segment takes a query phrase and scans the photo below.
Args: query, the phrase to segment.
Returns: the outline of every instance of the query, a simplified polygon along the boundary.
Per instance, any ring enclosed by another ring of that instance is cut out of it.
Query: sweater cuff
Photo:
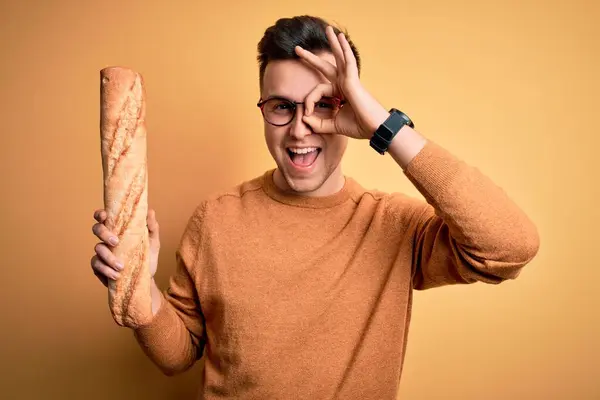
[[[160,292],[161,300],[161,304],[159,309],[157,312],[149,322],[136,328],[134,333],[140,344],[145,345],[160,342],[165,336],[169,334],[168,331],[173,330],[177,325],[177,317],[171,308],[171,304],[167,300],[163,292]]]
[[[439,195],[444,193],[446,188],[450,186],[453,180],[460,172],[464,166],[463,162],[446,150],[434,142],[428,140],[426,144],[423,148],[410,162],[406,167],[404,172],[407,177],[417,188],[428,201],[438,198]]]

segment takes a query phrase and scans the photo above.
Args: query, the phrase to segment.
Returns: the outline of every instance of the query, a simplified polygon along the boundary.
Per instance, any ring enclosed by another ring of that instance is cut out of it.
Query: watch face
[[[410,119],[409,117],[404,114],[402,114],[402,117],[405,122],[405,124],[411,126],[409,127],[414,128],[414,124],[413,123]]]
[[[411,119],[404,113],[399,110],[395,109],[391,109],[392,113],[400,118],[400,122],[401,124],[398,128],[398,130],[405,124],[409,125],[413,129],[414,125]]]

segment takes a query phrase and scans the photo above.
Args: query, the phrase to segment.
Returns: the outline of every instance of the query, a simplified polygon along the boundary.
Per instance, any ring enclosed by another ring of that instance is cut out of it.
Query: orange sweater
[[[162,305],[152,322],[134,332],[145,353],[168,375],[186,370],[203,355],[205,362],[201,378],[199,399],[395,399],[402,369],[411,310],[412,290],[479,281],[494,284],[517,277],[522,267],[536,255],[539,244],[537,229],[523,212],[490,180],[431,141],[404,170],[406,175],[428,202],[399,195],[366,190],[349,177],[342,191],[325,198],[305,198],[281,191],[273,184],[272,171],[202,202],[191,217],[177,252],[177,268],[164,295]]]

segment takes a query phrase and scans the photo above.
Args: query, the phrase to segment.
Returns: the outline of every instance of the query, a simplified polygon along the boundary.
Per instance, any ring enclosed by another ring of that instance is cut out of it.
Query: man
[[[135,331],[135,336],[145,353],[168,375],[185,371],[204,356],[199,399],[395,399],[401,373],[411,312],[412,292],[444,285],[480,282],[495,284],[515,278],[538,251],[539,241],[536,227],[500,188],[479,172],[418,133],[403,113],[385,110],[362,85],[359,78],[360,56],[346,36],[316,17],[283,18],[267,30],[259,45],[261,99],[258,105],[264,117],[265,140],[277,167],[258,177],[201,202],[189,220],[176,254],[177,266],[168,289],[162,292],[153,284],[153,321]],[[392,157],[427,201],[369,190],[343,174],[340,165],[349,137]],[[101,241],[92,260],[93,270],[106,285],[107,279],[118,279],[119,267],[109,248],[111,234],[102,223],[106,214],[99,209],[93,231]],[[158,259],[158,224],[153,210],[148,216],[154,260]]]

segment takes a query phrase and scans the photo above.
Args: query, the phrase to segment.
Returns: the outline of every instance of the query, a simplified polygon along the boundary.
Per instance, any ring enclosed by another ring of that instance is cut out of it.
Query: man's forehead
[[[313,90],[317,84],[329,82],[325,76],[319,71],[302,60],[294,59],[296,60],[277,60],[268,63],[263,78],[263,83],[262,94],[264,98],[277,95],[287,97],[293,100],[300,101]],[[329,52],[324,54],[319,54],[320,57],[335,65],[335,58]]]

